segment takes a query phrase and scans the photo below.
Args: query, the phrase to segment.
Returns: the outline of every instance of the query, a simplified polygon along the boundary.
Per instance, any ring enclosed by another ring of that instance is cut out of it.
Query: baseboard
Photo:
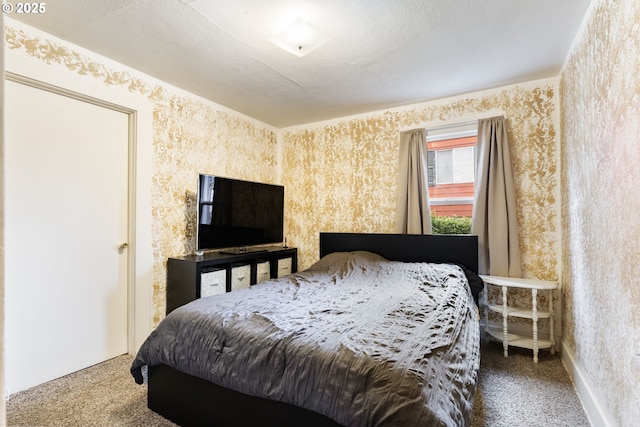
[[[568,373],[572,380],[577,393],[580,399],[589,420],[592,426],[613,427],[617,425],[606,409],[596,389],[592,387],[588,378],[581,367],[576,363],[574,354],[562,340],[561,345],[561,350],[562,360]]]

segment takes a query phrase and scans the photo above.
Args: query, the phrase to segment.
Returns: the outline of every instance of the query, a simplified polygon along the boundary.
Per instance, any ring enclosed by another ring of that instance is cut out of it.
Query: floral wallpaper
[[[166,258],[195,252],[197,173],[205,173],[260,182],[274,183],[277,175],[276,136],[272,130],[252,123],[233,114],[217,110],[209,103],[172,95],[165,103],[158,103],[154,111],[153,123],[154,133],[153,145],[154,149],[153,204],[153,228],[159,232],[153,243],[155,263],[154,274],[154,298],[156,310],[155,322],[159,321],[164,315],[166,288]]]
[[[502,110],[507,121],[515,175],[517,180],[518,218],[520,227],[523,267],[526,275],[549,280],[557,279],[558,229],[559,225],[557,192],[558,174],[554,85],[547,80],[535,85],[510,87],[445,102],[420,104],[404,109],[383,111],[369,116],[335,121],[330,124],[319,124],[281,130],[280,137],[284,152],[282,170],[288,193],[287,229],[292,243],[299,247],[301,267],[307,266],[317,258],[319,231],[393,232],[394,228],[400,130],[429,123],[467,121],[469,116],[487,117],[488,111]]]
[[[640,416],[640,295],[638,281],[640,274],[640,234],[638,184],[640,177],[640,41],[640,3],[634,0],[602,0],[594,2],[592,12],[568,60],[560,79],[562,191],[562,268],[564,322],[563,333],[565,342],[603,400],[602,404],[614,419],[613,423],[622,426],[636,425]]]
[[[278,130],[229,111],[203,99],[178,92],[123,66],[107,65],[52,38],[36,36],[8,25],[5,30],[6,46],[51,65],[61,65],[76,75],[90,76],[103,85],[120,87],[146,96],[153,106],[153,176],[152,180],[153,280],[154,324],[164,316],[166,258],[193,251],[195,243],[195,193],[197,172],[210,173],[251,180],[284,184],[286,209],[285,231],[289,245],[299,247],[299,269],[306,268],[317,259],[319,231],[393,232],[399,145],[398,130],[426,124],[449,123],[487,116],[498,110],[504,114],[507,122],[516,179],[523,271],[526,276],[552,280],[557,279],[559,244],[558,160],[556,79],[545,80],[491,90],[475,94],[373,113],[353,118]],[[516,295],[523,305],[530,305],[528,294]]]
[[[360,117],[340,120],[326,124],[318,124],[280,130],[283,153],[283,180],[288,190],[286,227],[290,244],[299,247],[299,268],[305,268],[317,259],[319,250],[319,231],[374,232],[394,232],[400,130],[429,123],[451,123],[468,121],[470,116],[487,117],[488,112],[502,110],[506,119],[517,188],[518,220],[524,276],[557,281],[559,244],[559,201],[557,196],[559,183],[556,96],[553,81],[544,81],[498,89],[455,99],[415,105],[407,108],[383,111]],[[531,307],[531,297],[528,291],[510,292],[510,303]],[[538,297],[538,306],[549,306],[546,293]],[[524,325],[529,321],[523,319],[513,319]],[[499,296],[492,292],[490,298],[495,301]],[[546,324],[545,320],[540,322],[541,332]],[[490,321],[499,321],[492,313]]]
[[[517,185],[518,213],[524,271],[528,276],[551,280],[557,279],[558,240],[556,235],[559,225],[557,191],[558,181],[557,145],[555,116],[556,104],[554,85],[549,81],[542,81],[538,84],[505,88],[444,102],[420,104],[405,109],[384,111],[363,117],[341,120],[332,123],[306,126],[281,130],[280,139],[283,145],[283,180],[290,189],[287,230],[292,242],[299,247],[301,267],[305,267],[318,257],[318,231],[393,232],[395,212],[400,130],[426,123],[465,121],[471,114],[479,118],[487,111],[503,110],[507,122]]]

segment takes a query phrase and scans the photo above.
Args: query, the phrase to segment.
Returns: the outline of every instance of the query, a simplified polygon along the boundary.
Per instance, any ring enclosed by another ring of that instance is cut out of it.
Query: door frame
[[[136,255],[136,171],[137,161],[136,157],[137,149],[137,111],[133,109],[44,82],[7,71],[5,71],[5,80],[21,84],[76,100],[128,115],[128,143],[127,178],[127,276],[127,352],[132,355],[137,349],[135,329],[136,311],[135,265]]]

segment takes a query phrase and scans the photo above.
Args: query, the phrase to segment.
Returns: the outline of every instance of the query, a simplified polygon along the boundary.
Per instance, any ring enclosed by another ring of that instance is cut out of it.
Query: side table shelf
[[[495,338],[502,341],[504,350],[504,356],[508,358],[508,345],[533,349],[533,362],[538,363],[538,350],[542,348],[549,348],[552,354],[554,353],[555,340],[554,335],[554,326],[553,291],[558,288],[558,282],[518,278],[483,275],[481,277],[487,286],[499,286],[502,291],[502,304],[490,304],[488,300],[488,291],[485,291],[485,306],[487,310],[502,314],[503,320],[502,330],[488,325],[488,312],[486,318],[486,333]],[[509,288],[531,289],[532,309],[526,309],[507,305],[507,296]],[[532,333],[530,337],[509,333],[508,317],[528,318],[532,320]],[[549,339],[538,339],[538,319],[549,319]],[[549,310],[538,310],[537,303],[538,291],[548,291]]]

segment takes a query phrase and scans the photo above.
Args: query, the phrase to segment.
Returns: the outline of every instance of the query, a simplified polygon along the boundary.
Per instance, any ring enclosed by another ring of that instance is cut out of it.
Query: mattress
[[[456,265],[393,262],[368,252],[331,253],[305,271],[233,292],[199,299],[173,311],[161,322],[141,347],[130,369],[137,383],[142,383],[145,366],[164,364],[186,373],[243,393],[293,404],[322,414],[345,426],[439,426],[462,426],[470,423],[479,366],[479,326],[473,297],[464,271]]]

